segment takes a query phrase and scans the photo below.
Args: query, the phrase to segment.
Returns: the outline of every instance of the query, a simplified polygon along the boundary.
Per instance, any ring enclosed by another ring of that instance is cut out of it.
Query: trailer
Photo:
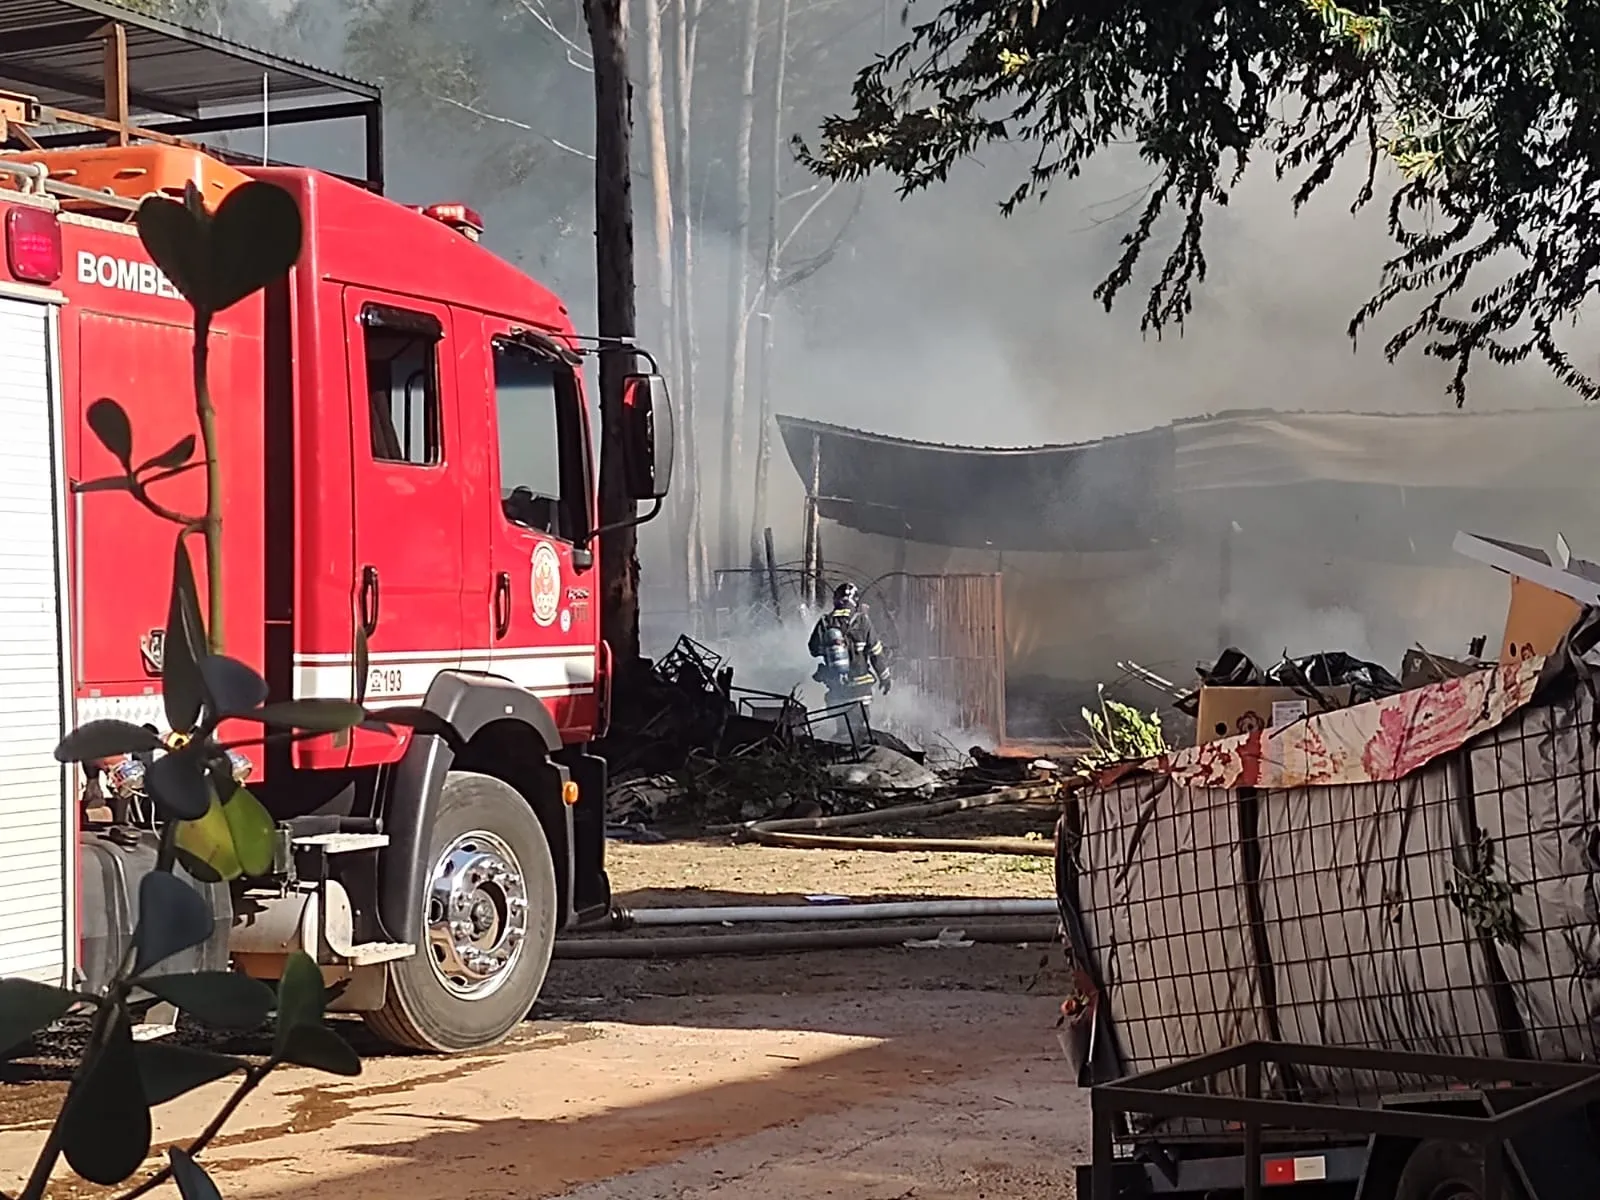
[[[1069,1052],[1094,1112],[1094,1159],[1080,1169],[1079,1197],[1276,1195],[1361,1200],[1576,1200],[1600,1193],[1600,768],[1600,617],[1589,611],[1550,658],[1531,658],[1114,770],[1070,799],[1058,835],[1056,883],[1076,989],[1064,1006]]]

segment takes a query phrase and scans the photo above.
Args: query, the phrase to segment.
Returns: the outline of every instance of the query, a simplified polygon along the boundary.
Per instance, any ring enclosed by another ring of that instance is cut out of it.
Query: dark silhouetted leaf
[[[135,469],[140,474],[149,470],[167,471],[174,470],[188,463],[194,456],[197,446],[197,437],[190,433],[162,453],[146,460]]]
[[[20,978],[0,978],[0,1055],[5,1054],[65,1014],[78,999],[74,994],[62,989]]]
[[[183,1200],[222,1200],[220,1192],[215,1184],[201,1166],[180,1147],[170,1147],[168,1152],[174,1181]]]
[[[399,706],[371,711],[361,727],[378,732],[394,733],[394,727],[407,728],[420,735],[438,736],[458,754],[465,748],[465,740],[455,726],[437,714],[420,707]]]
[[[173,580],[163,647],[162,677],[164,706],[169,725],[175,732],[188,733],[194,729],[203,703],[204,689],[197,662],[205,650],[206,642],[204,624],[200,612],[197,587],[185,535],[180,532],[175,547]]]
[[[368,637],[362,624],[358,620],[355,631],[354,660],[354,676],[355,694],[352,700],[358,705],[364,705],[367,690],[370,665],[370,651]]]
[[[246,1064],[239,1059],[205,1050],[153,1041],[136,1045],[136,1057],[146,1100],[151,1107],[160,1105],[242,1069]]]
[[[276,995],[266,984],[236,971],[210,971],[139,978],[134,983],[210,1026],[225,1029],[254,1030],[266,1021],[276,1004]]]
[[[180,751],[166,754],[154,761],[145,773],[145,789],[163,815],[170,819],[196,820],[204,816],[212,800],[211,785],[206,775],[204,763],[195,751]]]
[[[151,967],[179,953],[203,943],[214,934],[214,917],[205,899],[185,882],[165,871],[156,871],[144,876],[139,888],[139,919],[135,934],[136,951],[134,973],[141,976]]]
[[[220,312],[285,275],[300,255],[303,231],[301,215],[295,198],[281,187],[257,181],[233,189],[221,202],[212,220],[210,234],[213,310]]]
[[[118,1014],[98,1055],[93,1058],[61,1117],[62,1145],[67,1162],[80,1177],[106,1187],[121,1183],[139,1168],[151,1147],[151,1120],[126,1014]],[[145,878],[169,878],[164,875],[152,875]]]
[[[139,236],[147,251],[169,281],[198,310],[208,314],[217,311],[211,297],[209,279],[210,237],[207,218],[194,212],[184,204],[165,197],[152,195],[145,198],[138,209],[136,220]]]
[[[117,458],[124,468],[129,467],[132,455],[133,441],[132,427],[126,412],[117,401],[109,398],[100,398],[93,402],[87,411],[85,418],[91,429],[105,448]]]
[[[333,733],[358,726],[365,718],[364,710],[359,706],[346,701],[326,699],[314,699],[281,702],[266,705],[247,715],[251,719],[272,727],[300,729],[316,733]]]
[[[207,884],[213,884],[223,881],[222,873],[193,851],[179,844],[175,856],[179,865],[199,882]]]
[[[266,700],[268,693],[266,681],[252,668],[240,661],[227,656],[207,654],[200,659],[198,665],[210,710],[213,716],[237,716],[254,710]]]
[[[289,1032],[297,1027],[320,1025],[325,1005],[325,992],[322,974],[315,961],[303,952],[297,951],[288,957],[278,987],[275,1044],[275,1053],[281,1054],[286,1049]]]
[[[355,1076],[361,1073],[361,1062],[355,1052],[332,1030],[321,1024],[304,1024],[289,1029],[280,1057],[287,1062],[337,1075]]]
[[[159,737],[143,727],[119,720],[103,719],[89,722],[68,734],[55,748],[55,758],[64,763],[86,763],[159,748],[161,744]]]
[[[77,494],[86,494],[99,492],[122,491],[131,491],[131,480],[126,476],[112,476],[82,483],[74,484],[71,490]]]

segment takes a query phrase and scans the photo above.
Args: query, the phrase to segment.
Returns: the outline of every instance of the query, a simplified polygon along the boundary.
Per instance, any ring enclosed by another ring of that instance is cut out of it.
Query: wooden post
[[[118,126],[117,131],[108,135],[107,144],[113,146],[125,146],[130,144],[128,129],[130,118],[126,29],[121,23],[113,22],[105,26],[104,63],[104,97],[106,118]]]
[[[802,595],[810,602],[820,588],[818,563],[820,523],[818,508],[818,496],[820,489],[820,434],[813,434],[809,470],[806,483],[802,555]]]
[[[630,157],[631,97],[627,60],[627,28],[623,0],[585,0],[584,10],[591,43],[595,99],[595,219],[598,335],[603,339],[599,355],[599,383],[602,424],[599,500],[601,524],[630,520],[638,508],[627,488],[620,432],[624,378],[633,367],[633,352],[617,342],[631,343],[636,335]],[[625,677],[638,668],[640,657],[638,590],[639,571],[635,530],[628,528],[605,536],[600,545],[601,616],[603,636],[609,641],[619,676]]]
[[[783,616],[775,559],[774,540],[772,530],[768,525],[763,532],[767,574],[774,616],[781,625]]]

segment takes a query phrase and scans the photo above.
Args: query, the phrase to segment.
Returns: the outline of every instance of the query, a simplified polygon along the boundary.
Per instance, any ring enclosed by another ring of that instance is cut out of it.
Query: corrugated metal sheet
[[[68,965],[69,808],[64,770],[52,756],[63,731],[65,706],[58,577],[58,528],[47,306],[0,299],[0,425],[6,432],[0,443],[0,674],[0,976],[24,976],[46,982],[60,982]]]
[[[998,742],[1004,736],[1004,637],[1001,575],[995,574],[972,575],[901,575],[885,581],[894,635],[892,670],[897,681],[913,686],[938,703],[965,730],[991,732]]]
[[[45,104],[99,114],[104,82],[104,43],[92,35],[110,18],[126,27],[131,103],[136,113],[195,117],[205,108],[259,100],[265,74],[270,95],[281,98],[341,97],[377,100],[380,91],[376,87],[281,56],[268,54],[219,37],[136,14],[108,0],[0,0],[0,88],[35,95]]]

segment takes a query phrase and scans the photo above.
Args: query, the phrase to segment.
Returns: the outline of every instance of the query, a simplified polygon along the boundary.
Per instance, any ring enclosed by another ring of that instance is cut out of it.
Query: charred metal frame
[[[1468,1057],[1359,1048],[1254,1041],[1092,1087],[1092,1200],[1114,1200],[1117,1118],[1127,1114],[1232,1122],[1244,1126],[1245,1200],[1259,1200],[1263,1186],[1261,1133],[1264,1126],[1291,1130],[1468,1143],[1483,1147],[1485,1167],[1484,1200],[1505,1200],[1506,1142],[1585,1104],[1600,1101],[1600,1065]],[[1299,1066],[1437,1077],[1458,1085],[1500,1083],[1553,1089],[1485,1116],[1262,1098],[1263,1067],[1292,1067]],[[1173,1089],[1204,1083],[1232,1070],[1244,1072],[1244,1096],[1201,1094]]]

